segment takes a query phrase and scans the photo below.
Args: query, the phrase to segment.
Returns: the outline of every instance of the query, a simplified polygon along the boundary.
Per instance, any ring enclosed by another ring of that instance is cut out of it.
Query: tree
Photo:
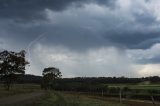
[[[42,76],[43,74],[43,78],[42,87],[46,89],[50,89],[51,87],[52,85],[53,87],[53,80],[54,82],[57,78],[58,79],[62,77],[62,75],[58,68],[52,67],[48,67],[50,68],[45,68],[43,71]]]
[[[23,50],[17,53],[12,51],[8,51],[7,50],[0,52],[0,77],[1,75],[4,82],[4,85],[7,91],[8,89],[9,91],[10,87],[17,78],[20,75],[25,74],[25,70],[24,72],[26,64],[30,64],[25,60],[25,56],[26,52]]]

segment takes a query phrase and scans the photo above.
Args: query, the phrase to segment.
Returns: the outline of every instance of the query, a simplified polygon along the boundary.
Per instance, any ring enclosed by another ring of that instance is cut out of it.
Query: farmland
[[[140,89],[144,90],[145,89],[149,89],[160,90],[160,84],[108,84],[110,88],[111,87],[127,87],[131,89]]]
[[[138,106],[144,105],[145,106],[151,106],[153,105],[151,99],[149,100],[141,100],[137,99],[127,98],[124,96],[122,98],[122,103],[119,103],[119,98],[117,93],[117,96],[110,95],[110,96],[104,93],[103,97],[100,92],[86,92],[66,91],[52,91],[54,90],[45,91],[40,89],[40,85],[34,84],[15,84],[11,89],[10,91],[6,91],[4,90],[2,84],[0,87],[0,96],[1,100],[5,101],[6,100],[8,104],[7,106],[52,106],[134,106],[135,104]],[[138,84],[108,84],[109,89],[110,87],[127,87],[134,91],[136,89],[140,89],[140,91],[151,90],[159,90],[159,84],[140,85]],[[140,94],[144,96],[149,95],[149,93],[147,94],[140,92],[142,93],[135,94],[136,95],[140,95]],[[154,102],[159,106],[159,102],[158,101]],[[8,103],[10,102],[14,102],[12,104]],[[132,91],[132,94],[129,95],[134,95]],[[36,98],[33,99],[34,95]],[[8,100],[8,99],[12,99],[13,100]],[[21,101],[22,99],[23,101],[23,102]]]
[[[10,91],[6,91],[3,86],[3,84],[0,84],[0,98],[6,97],[19,94],[24,94],[33,92],[41,90],[40,89],[40,85],[34,84],[17,84],[13,85]]]
[[[110,102],[98,99],[93,98],[89,98],[89,97],[84,95],[80,95],[80,94],[75,92],[75,93],[64,92],[46,91],[44,94],[46,95],[41,96],[38,98],[34,99],[34,101],[29,98],[27,98],[25,97],[28,96],[32,97],[37,92],[45,92],[40,90],[40,86],[39,88],[38,85],[29,84],[25,85],[19,84],[21,85],[16,84],[10,91],[6,91],[1,88],[1,92],[0,93],[1,97],[0,97],[3,102],[7,101],[6,102],[7,106],[29,106],[27,105],[34,106],[77,106],[75,105],[82,106],[100,106],[98,105],[105,106],[126,106],[117,102]],[[18,102],[12,102],[13,100],[15,101],[16,99],[17,101]],[[4,104],[3,103],[1,104],[0,102],[0,106]],[[23,100],[23,102],[22,103],[21,99]],[[25,98],[27,99],[23,99],[22,99],[23,98]],[[11,103],[11,104],[9,103],[10,101]],[[30,101],[32,102],[27,102]],[[18,100],[17,99],[20,99]]]
[[[93,98],[83,95],[81,95],[74,93],[75,94],[71,93],[72,94],[67,93],[53,92],[55,93],[51,92],[53,93],[49,93],[45,99],[42,99],[37,102],[35,102],[30,106],[34,105],[33,106],[37,105],[35,106],[126,106],[126,105],[118,103],[119,102],[111,102],[103,100]]]

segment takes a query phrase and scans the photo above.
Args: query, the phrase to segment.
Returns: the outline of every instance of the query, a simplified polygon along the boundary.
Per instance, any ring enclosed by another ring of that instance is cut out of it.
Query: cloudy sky
[[[140,77],[154,75],[160,75],[160,11],[159,13],[160,5],[160,0],[0,0],[0,50],[8,49],[7,50],[19,51],[23,49],[27,50],[27,59],[30,63],[30,66],[27,66],[26,73],[32,74],[41,75],[43,68],[51,66],[58,67],[61,71],[64,77],[83,77],[87,76],[92,77],[92,76],[96,77],[100,76],[104,77],[113,76]]]

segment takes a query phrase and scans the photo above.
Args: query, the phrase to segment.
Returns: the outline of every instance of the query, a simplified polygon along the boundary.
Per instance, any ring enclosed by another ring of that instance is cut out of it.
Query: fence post
[[[119,92],[119,102],[122,103],[122,89],[120,87]]]
[[[103,89],[102,92],[102,98],[104,94],[104,93]]]
[[[151,98],[153,105],[155,105],[154,97],[152,95]]]

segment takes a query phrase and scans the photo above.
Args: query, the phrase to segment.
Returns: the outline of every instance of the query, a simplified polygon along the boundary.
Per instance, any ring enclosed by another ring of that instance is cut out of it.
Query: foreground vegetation
[[[124,96],[122,99],[122,103],[119,103],[119,97],[112,97],[105,95],[105,91],[103,97],[100,93],[94,92],[86,92],[68,91],[55,91],[51,90],[43,92],[40,87],[40,85],[32,84],[15,84],[10,91],[6,91],[1,84],[0,89],[0,100],[6,98],[5,100],[9,103],[11,99],[7,99],[6,97],[10,96],[11,98],[14,94],[18,99],[22,99],[17,95],[24,95],[25,98],[25,95],[31,94],[38,91],[39,93],[43,93],[44,92],[44,95],[43,96],[39,96],[36,98],[32,99],[28,99],[22,102],[16,102],[16,104],[6,105],[9,106],[136,106],[153,106],[153,104],[151,100],[147,101],[143,101],[131,99],[126,99]],[[118,86],[125,86],[123,85],[116,85],[110,84],[109,87]],[[159,103],[157,102],[154,103],[158,106],[159,106]],[[14,99],[16,99],[15,97]],[[0,105],[1,106],[1,103]]]
[[[10,91],[6,91],[3,86],[5,85],[1,84],[0,85],[0,98],[6,97],[14,95],[23,94],[34,92],[41,90],[40,85],[34,84],[16,84],[11,87]]]
[[[90,97],[76,92],[73,93],[69,92],[64,92],[50,91],[46,91],[45,95],[41,97],[37,98],[36,98],[33,100],[28,100],[31,102],[25,101],[16,103],[6,106],[126,106],[123,104],[118,103],[120,102],[111,102],[103,100]],[[10,91],[6,91],[3,87],[2,83],[0,86],[0,98],[5,98],[9,96],[17,95],[17,97],[22,94],[26,94],[39,91],[43,92],[40,87],[39,85],[31,84],[16,84],[13,86],[12,87]],[[10,101],[9,99],[8,102]]]
[[[48,92],[48,94],[44,97],[43,97],[29,105],[32,106],[126,106],[126,105],[118,103],[119,102],[111,102],[103,100],[92,98],[91,98],[87,96],[76,94],[71,94],[59,92]]]

